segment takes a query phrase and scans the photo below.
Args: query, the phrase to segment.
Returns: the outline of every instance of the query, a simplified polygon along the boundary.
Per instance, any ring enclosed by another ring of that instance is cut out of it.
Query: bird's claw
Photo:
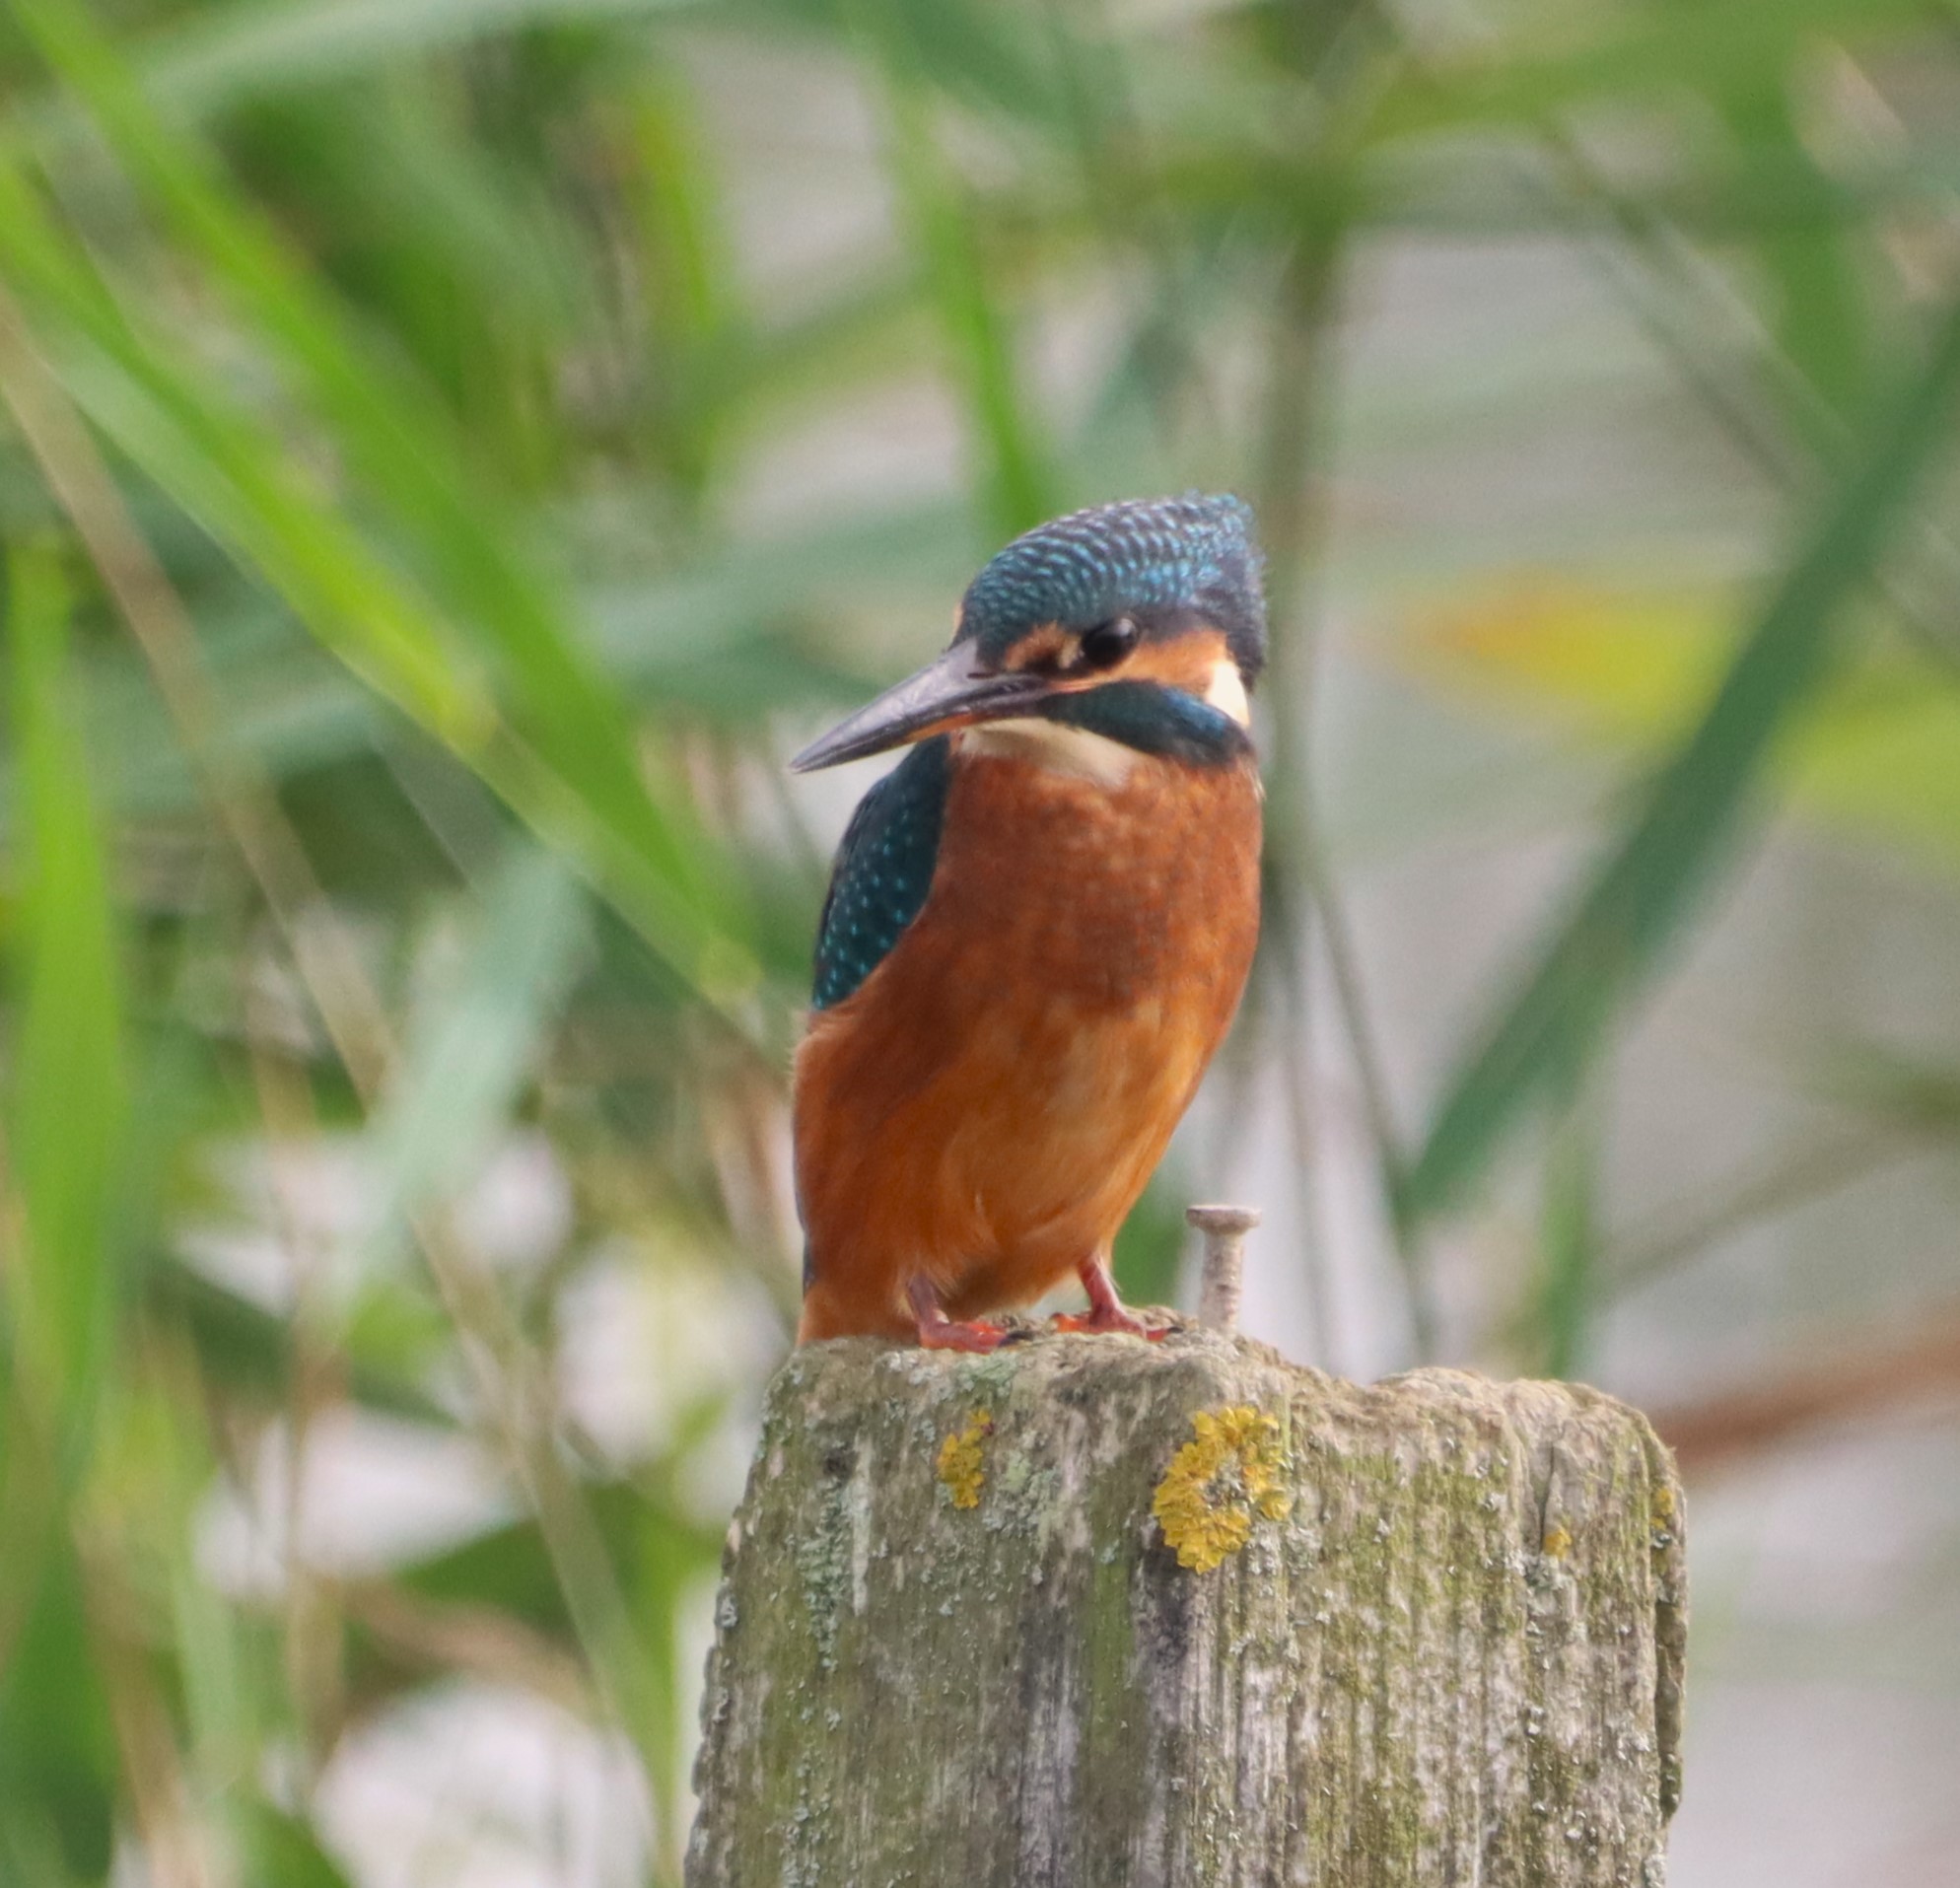
[[[981,1321],[956,1321],[941,1319],[932,1321],[921,1320],[918,1326],[918,1342],[921,1348],[980,1354],[991,1353],[1005,1343],[1008,1333],[1001,1327]]]
[[[1169,1327],[1150,1324],[1125,1307],[1094,1307],[1085,1314],[1056,1313],[1051,1321],[1055,1332],[1075,1334],[1117,1334],[1137,1336],[1151,1342],[1160,1342],[1167,1336]]]
[[[1079,1267],[1079,1274],[1089,1302],[1085,1314],[1057,1313],[1052,1323],[1055,1331],[1067,1333],[1133,1335],[1151,1342],[1160,1342],[1167,1333],[1167,1327],[1151,1325],[1128,1308],[1119,1297],[1106,1256],[1096,1255]]]
[[[982,1354],[990,1353],[1000,1347],[1008,1333],[1000,1326],[983,1321],[960,1321],[947,1318],[931,1279],[917,1275],[907,1285],[907,1294],[916,1323],[918,1342],[921,1348]]]

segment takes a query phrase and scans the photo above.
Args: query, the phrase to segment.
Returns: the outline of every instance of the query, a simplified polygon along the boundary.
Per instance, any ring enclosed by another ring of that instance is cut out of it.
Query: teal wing
[[[817,931],[812,1006],[821,1011],[849,998],[885,957],[926,903],[937,860],[949,777],[949,743],[945,735],[915,744],[902,762],[868,792],[852,815],[838,852]]]

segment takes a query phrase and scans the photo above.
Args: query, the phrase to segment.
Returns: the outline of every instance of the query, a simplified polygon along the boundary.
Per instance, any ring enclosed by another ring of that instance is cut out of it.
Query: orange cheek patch
[[[1150,680],[1204,697],[1220,663],[1232,660],[1224,632],[1206,626],[1164,641],[1143,643],[1116,673],[1122,678]]]
[[[1008,652],[1003,664],[1007,669],[1017,671],[1050,664],[1063,665],[1073,657],[1079,638],[1053,623],[1039,626],[1027,634]]]

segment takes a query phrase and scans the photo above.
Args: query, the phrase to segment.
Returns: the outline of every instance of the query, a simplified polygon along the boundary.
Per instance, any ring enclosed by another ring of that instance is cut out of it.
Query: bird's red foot
[[[1057,1314],[1052,1321],[1057,1332],[1098,1334],[1128,1334],[1156,1343],[1166,1337],[1166,1328],[1149,1324],[1121,1302],[1105,1260],[1096,1258],[1081,1266],[1079,1273],[1090,1302],[1086,1314]]]
[[[917,1325],[917,1340],[922,1348],[988,1354],[1003,1344],[1007,1334],[1001,1327],[981,1321],[955,1321],[948,1318],[930,1280],[917,1276],[908,1284],[907,1294]]]

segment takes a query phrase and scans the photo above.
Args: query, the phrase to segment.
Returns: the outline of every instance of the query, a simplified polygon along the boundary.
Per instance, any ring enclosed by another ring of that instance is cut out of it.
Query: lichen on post
[[[1260,1345],[1183,1326],[1158,1344],[1110,1337],[1040,1337],[981,1358],[848,1341],[800,1350],[773,1384],[750,1485],[732,1528],[704,1706],[690,1888],[914,1883],[955,1888],[1229,1888],[1461,1883],[1655,1886],[1675,1795],[1684,1604],[1679,1492],[1666,1455],[1639,1414],[1592,1390],[1424,1370],[1362,1388],[1290,1364]]]

